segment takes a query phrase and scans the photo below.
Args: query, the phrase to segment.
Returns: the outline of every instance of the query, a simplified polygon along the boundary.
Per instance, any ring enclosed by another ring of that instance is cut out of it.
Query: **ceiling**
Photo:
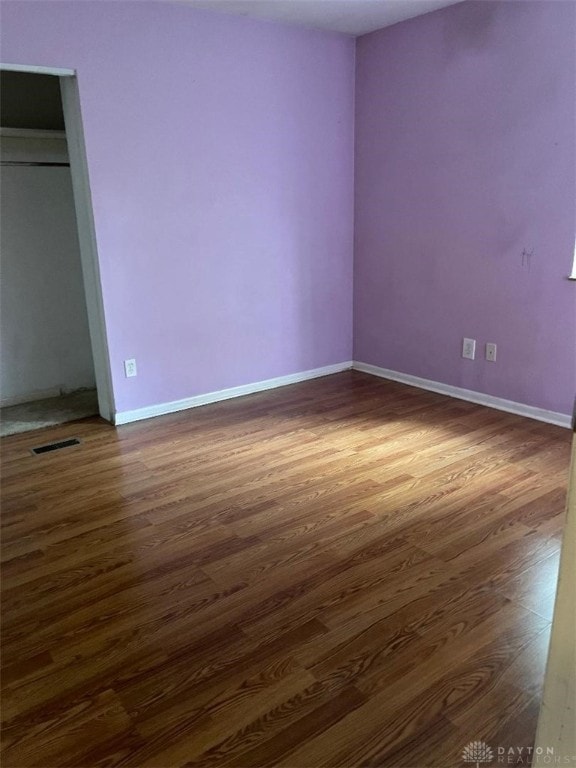
[[[195,7],[257,18],[273,20],[340,32],[356,36],[361,35],[440,8],[454,4],[463,0],[180,0]]]

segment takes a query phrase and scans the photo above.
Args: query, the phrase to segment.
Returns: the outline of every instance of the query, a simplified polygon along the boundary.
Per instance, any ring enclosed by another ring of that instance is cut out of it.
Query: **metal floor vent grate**
[[[76,438],[66,440],[52,443],[42,446],[31,449],[33,454],[37,455],[57,450],[71,446],[76,445],[80,445],[81,441]]]

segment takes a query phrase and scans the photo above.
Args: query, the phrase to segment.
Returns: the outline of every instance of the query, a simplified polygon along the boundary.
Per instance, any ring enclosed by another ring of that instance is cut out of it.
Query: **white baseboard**
[[[499,410],[567,428],[571,428],[571,416],[481,393],[399,372],[360,362],[354,361],[352,366],[355,370],[441,394],[493,408]]]
[[[114,421],[114,425],[120,425],[201,406],[266,390],[280,387],[329,375],[351,369],[353,365],[352,360],[340,363],[241,386],[240,386],[183,399],[151,406],[129,411],[117,412]]]
[[[40,390],[26,394],[10,397],[0,398],[0,407],[8,407],[50,398],[61,396],[61,389],[58,387],[44,390]]]

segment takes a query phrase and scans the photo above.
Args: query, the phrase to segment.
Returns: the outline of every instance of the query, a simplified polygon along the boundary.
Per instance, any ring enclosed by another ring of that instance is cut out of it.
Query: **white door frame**
[[[60,79],[60,84],[76,213],[83,277],[100,415],[106,420],[114,424],[115,409],[108,342],[104,316],[104,307],[94,223],[87,161],[77,79],[75,70],[40,66],[31,66],[0,63],[0,70],[23,72],[56,76]]]

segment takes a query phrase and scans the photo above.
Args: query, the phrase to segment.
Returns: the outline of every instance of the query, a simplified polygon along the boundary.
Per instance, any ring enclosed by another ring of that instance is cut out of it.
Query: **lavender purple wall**
[[[572,2],[476,2],[471,0],[360,38],[357,44],[356,120],[355,293],[355,360],[568,414],[576,391],[576,283],[567,281],[575,243],[576,5]],[[474,362],[460,358],[462,336],[476,338],[480,347]],[[498,343],[497,363],[483,360],[485,341]]]
[[[7,2],[2,5],[2,62],[77,69],[86,142],[117,411],[166,402],[352,359],[353,127],[354,41],[343,36],[194,10],[182,3],[152,2]],[[125,379],[122,360],[137,358],[138,378]]]
[[[117,411],[133,409],[348,360],[352,351],[352,247],[354,42],[342,36],[194,10],[182,3],[77,1],[2,3],[3,62],[66,67],[78,70]],[[575,56],[576,6],[571,2],[467,2],[362,37],[357,43],[355,311],[355,359],[560,412],[569,412],[576,385],[576,285],[567,281],[574,239]],[[463,335],[479,340],[478,360],[471,362],[459,358]],[[484,362],[481,349],[487,340],[498,343],[498,363]],[[125,380],[121,361],[137,358],[139,377]]]

